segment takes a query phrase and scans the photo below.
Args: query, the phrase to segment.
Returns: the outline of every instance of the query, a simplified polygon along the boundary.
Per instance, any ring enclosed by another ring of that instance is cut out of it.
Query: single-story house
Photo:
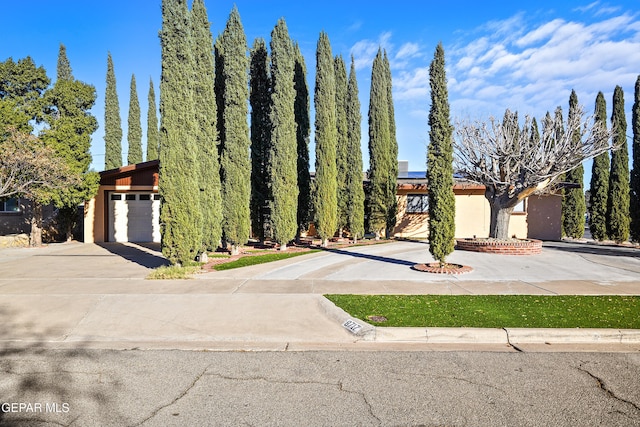
[[[155,160],[101,172],[100,186],[97,195],[84,206],[84,242],[160,242],[158,181],[159,163]],[[559,240],[561,236],[561,195],[531,196],[518,206],[513,213],[510,224],[510,235],[548,240]],[[424,238],[428,237],[427,191],[426,178],[412,177],[402,172],[398,180],[398,208],[397,223],[394,231],[395,237],[414,238]],[[484,186],[457,179],[454,188],[456,203],[456,237],[487,237],[489,232],[490,208],[484,194]]]
[[[516,206],[511,216],[509,227],[509,235],[521,238],[525,237],[546,240],[561,240],[561,213],[562,197],[558,195],[549,195],[539,196],[535,195],[529,197]],[[398,188],[397,192],[398,208],[397,220],[393,235],[404,238],[428,238],[428,192],[426,178],[406,178],[398,178]],[[456,238],[474,237],[485,237],[489,236],[490,218],[490,206],[484,195],[485,186],[461,179],[455,179],[454,190],[456,206],[455,219],[455,234]]]

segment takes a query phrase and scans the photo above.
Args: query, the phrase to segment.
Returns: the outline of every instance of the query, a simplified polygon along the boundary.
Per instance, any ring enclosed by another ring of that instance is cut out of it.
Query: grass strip
[[[196,273],[201,270],[201,266],[199,265],[179,266],[162,266],[155,269],[145,278],[148,280],[166,280],[189,279]]]
[[[331,301],[354,317],[378,326],[401,327],[469,327],[492,328],[595,328],[640,329],[640,296],[573,296],[509,295],[324,295]],[[368,319],[369,316],[383,316],[389,320],[382,322],[374,322]]]
[[[294,257],[318,252],[318,250],[309,250],[311,251],[298,252],[268,253],[263,255],[249,256],[245,256],[236,260],[220,264],[214,266],[214,270],[220,271],[243,267],[265,263],[286,259]]]

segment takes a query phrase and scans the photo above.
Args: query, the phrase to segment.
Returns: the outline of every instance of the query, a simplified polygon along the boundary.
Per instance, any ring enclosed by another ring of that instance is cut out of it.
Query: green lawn
[[[311,250],[309,251],[297,252],[267,253],[263,255],[245,256],[234,261],[220,264],[214,266],[214,269],[218,271],[226,270],[243,267],[276,261],[317,252],[319,250]]]
[[[361,319],[377,326],[414,327],[427,327],[540,328],[603,328],[640,329],[640,297],[632,296],[556,296],[524,295],[396,295],[324,295],[331,301],[354,317]],[[388,320],[384,322],[369,321],[368,316],[385,316]]]

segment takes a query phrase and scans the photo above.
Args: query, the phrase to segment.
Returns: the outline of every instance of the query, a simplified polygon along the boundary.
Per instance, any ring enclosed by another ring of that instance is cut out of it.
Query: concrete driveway
[[[478,294],[610,294],[640,295],[640,250],[627,248],[612,248],[570,243],[549,243],[540,255],[523,257],[503,256],[455,251],[449,261],[472,266],[475,271],[461,276],[438,276],[411,270],[411,264],[431,261],[426,244],[415,242],[395,242],[386,244],[327,251],[267,264],[226,271],[201,274],[194,280],[144,280],[151,269],[165,263],[158,247],[132,244],[94,244],[67,243],[38,248],[0,250],[0,340],[6,346],[24,345],[64,347],[79,345],[108,348],[276,349],[315,348],[367,348],[368,344],[342,327],[342,322],[349,317],[322,297],[323,293]],[[503,330],[489,332],[464,330],[445,337],[442,342],[481,342],[488,339],[502,350],[509,349]],[[378,333],[375,339],[389,345],[401,343],[425,344],[425,332]],[[605,335],[619,341],[620,335],[599,332],[592,336],[600,339]],[[557,340],[567,340],[567,334]]]

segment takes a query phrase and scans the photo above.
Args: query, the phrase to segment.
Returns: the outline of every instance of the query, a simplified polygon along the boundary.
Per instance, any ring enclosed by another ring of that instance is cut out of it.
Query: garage
[[[85,242],[154,242],[159,243],[161,240],[159,214],[160,210],[160,197],[158,193],[158,184],[159,162],[155,160],[105,171],[100,173],[100,184],[97,195],[91,200],[85,204],[84,235]]]
[[[159,214],[160,208],[160,195],[147,192],[111,192],[109,195],[109,219],[108,223],[109,227],[108,241],[117,242],[160,242]]]

